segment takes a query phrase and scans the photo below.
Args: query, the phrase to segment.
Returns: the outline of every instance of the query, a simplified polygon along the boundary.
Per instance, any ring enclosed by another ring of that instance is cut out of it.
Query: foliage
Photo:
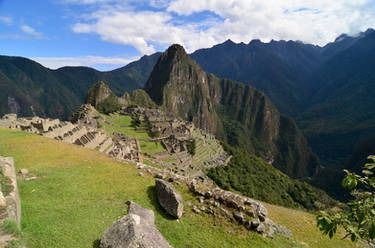
[[[190,155],[194,156],[196,152],[196,142],[194,138],[192,141],[187,143],[187,150]]]
[[[109,114],[117,111],[121,109],[121,105],[118,101],[117,97],[109,97],[107,98],[98,104],[97,109],[100,112],[105,114]]]
[[[234,148],[227,144],[223,144],[224,148],[228,154],[232,156],[231,160],[227,166],[213,168],[208,171],[208,175],[221,187],[227,190],[233,190],[238,191],[247,196],[263,201],[288,207],[313,210],[335,205],[337,204],[322,191],[312,187],[306,183],[292,179],[275,168],[271,165],[266,163],[260,158],[245,151],[239,148]]]
[[[140,118],[138,113],[134,113],[131,118],[132,118],[131,122],[131,126],[136,129],[141,125],[141,123]]]
[[[342,186],[352,191],[353,200],[348,203],[349,211],[340,211],[336,213],[331,213],[321,212],[317,217],[317,226],[322,232],[332,238],[337,231],[339,227],[343,227],[346,232],[346,237],[350,237],[352,241],[356,241],[362,239],[366,241],[374,247],[375,235],[375,178],[372,171],[375,167],[375,156],[370,156],[367,158],[373,161],[365,164],[365,169],[363,172],[364,176],[360,176],[345,169],[346,175],[342,182]]]

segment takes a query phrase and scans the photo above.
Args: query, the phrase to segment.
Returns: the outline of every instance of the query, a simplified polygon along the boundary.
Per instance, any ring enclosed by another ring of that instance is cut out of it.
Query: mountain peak
[[[165,56],[172,57],[176,57],[187,56],[187,54],[183,46],[182,46],[178,44],[173,44],[163,53]]]
[[[195,67],[196,63],[188,56],[184,48],[180,45],[174,44],[167,49],[160,57],[157,63],[154,67],[149,78],[144,87],[145,90],[156,103],[160,105],[163,103],[163,88],[168,82],[173,81],[172,78],[177,79],[174,77],[178,71],[181,73],[183,72],[179,70],[181,67],[186,68],[191,67]]]
[[[86,104],[90,104],[100,111],[101,112],[110,113],[108,112],[113,112],[119,109],[119,103],[117,97],[111,90],[108,85],[103,82],[104,81],[100,81],[96,83],[92,86],[92,87],[88,92],[86,96],[85,102]]]

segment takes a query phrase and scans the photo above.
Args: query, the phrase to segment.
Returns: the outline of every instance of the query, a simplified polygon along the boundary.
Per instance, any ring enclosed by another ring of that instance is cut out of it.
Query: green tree
[[[141,124],[140,117],[138,113],[137,112],[133,114],[131,118],[132,118],[131,122],[131,126],[135,128],[136,130]]]
[[[365,164],[365,168],[363,171],[363,176],[345,170],[346,175],[341,184],[346,188],[350,190],[354,199],[347,204],[348,208],[346,211],[342,210],[335,213],[320,212],[317,218],[317,225],[320,230],[331,238],[333,237],[339,227],[341,227],[345,230],[346,234],[344,238],[350,237],[352,241],[362,240],[367,242],[371,247],[375,247],[375,178],[372,171],[375,167],[375,156],[372,155],[367,158],[372,161]]]

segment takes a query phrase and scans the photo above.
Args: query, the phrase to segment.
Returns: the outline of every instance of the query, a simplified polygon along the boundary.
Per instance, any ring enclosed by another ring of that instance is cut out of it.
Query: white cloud
[[[31,35],[35,37],[40,38],[42,37],[42,33],[36,31],[35,29],[28,25],[22,25],[21,28],[21,30],[27,34]]]
[[[131,57],[127,58],[117,57],[113,57],[91,56],[87,56],[83,57],[38,57],[30,58],[38,62],[44,66],[51,69],[55,69],[60,68],[66,66],[81,66],[96,67],[96,68],[100,67],[104,67],[123,66],[139,58],[140,57]]]
[[[2,22],[9,25],[13,23],[13,19],[9,17],[4,16],[0,16],[0,22]]]
[[[182,44],[190,52],[200,48],[212,46],[229,38],[234,41],[247,43],[253,39],[260,39],[266,41],[273,39],[297,40],[322,45],[333,40],[339,35],[343,33],[355,34],[370,27],[375,27],[375,7],[371,0],[338,0],[334,1],[318,0],[218,0],[177,0],[173,1],[165,0],[153,0],[148,2],[149,7],[159,7],[157,11],[138,10],[136,7],[146,3],[142,0],[138,2],[131,0],[125,3],[112,5],[104,4],[97,10],[73,26],[73,31],[77,33],[90,33],[97,34],[105,41],[133,46],[142,53],[147,54],[154,52],[156,47],[166,47],[173,43]],[[97,2],[98,0],[84,0]]]
[[[92,24],[79,23],[73,26],[73,31],[79,33],[96,33],[100,35],[103,40],[116,43],[131,45],[135,47],[139,51],[144,54],[149,54],[155,52],[154,45],[169,45],[172,43],[178,43],[183,44],[189,48],[201,41],[203,46],[211,38],[205,37],[203,33],[197,32],[196,27],[192,24],[188,24],[180,26],[175,26],[169,21],[172,21],[172,17],[169,13],[161,12],[142,11],[137,13],[132,11],[128,12],[121,12],[114,10],[113,11],[96,13],[92,17],[97,21]]]

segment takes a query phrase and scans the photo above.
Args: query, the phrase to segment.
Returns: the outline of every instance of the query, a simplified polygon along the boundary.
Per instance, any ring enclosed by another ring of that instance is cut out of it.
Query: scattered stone
[[[163,174],[157,173],[155,176],[155,178],[160,179],[165,179],[165,176]]]
[[[128,214],[122,218],[114,222],[105,232],[101,240],[100,245],[101,248],[126,248],[145,247],[149,247],[172,248],[164,237],[160,233],[157,229],[154,223],[154,215],[153,211],[142,207],[130,201],[129,206]]]
[[[248,216],[253,217],[255,217],[254,211],[252,210],[247,209],[245,212]]]
[[[23,180],[28,181],[29,181],[37,179],[37,177],[33,176],[32,177],[28,177]]]
[[[29,173],[28,169],[22,168],[24,169],[20,169],[19,172],[19,174],[23,175],[27,175]]]
[[[171,215],[177,218],[181,217],[183,213],[183,200],[180,194],[174,189],[172,185],[171,185],[165,181],[160,179],[156,179],[155,181],[156,185],[156,191],[158,200],[161,206]]]
[[[186,202],[186,205],[189,207],[191,207],[191,202]]]
[[[138,174],[138,176],[144,177],[144,174],[141,172],[136,173]]]
[[[266,229],[265,225],[262,223],[260,223],[258,227],[256,229],[257,232],[260,233],[265,233]]]
[[[200,212],[200,210],[195,206],[193,206],[192,211],[197,214],[201,213]]]
[[[292,237],[292,234],[290,230],[285,227],[275,223],[270,219],[267,218],[264,223],[273,231],[288,237]]]
[[[261,222],[262,220],[262,222],[265,221],[267,215],[267,211],[265,207],[263,205],[259,204],[258,205],[256,211],[256,213],[258,216]]]
[[[204,206],[203,206],[199,209],[204,212],[206,211],[206,207]]]
[[[177,179],[173,176],[172,176],[167,180],[170,182],[175,182],[176,180]]]
[[[211,191],[207,191],[205,194],[205,198],[211,198],[213,195]]]
[[[204,197],[199,197],[198,200],[200,204],[203,204],[204,202]]]
[[[244,216],[242,212],[237,212],[233,214],[234,218],[241,224],[245,222],[245,220]]]
[[[260,221],[257,219],[253,219],[255,220],[251,220],[250,225],[252,229],[256,229],[260,224]]]

